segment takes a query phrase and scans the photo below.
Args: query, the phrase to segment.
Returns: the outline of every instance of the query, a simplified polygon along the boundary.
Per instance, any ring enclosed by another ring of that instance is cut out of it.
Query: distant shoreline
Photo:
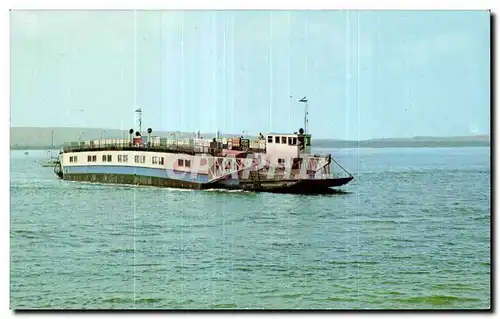
[[[465,142],[461,143],[457,142],[453,143],[431,142],[398,143],[397,142],[391,143],[382,143],[358,142],[348,142],[344,143],[340,142],[331,144],[315,145],[311,145],[315,148],[330,148],[345,149],[368,148],[445,148],[468,147],[490,147],[490,142],[477,141],[479,142]],[[34,146],[24,145],[22,146],[11,146],[9,150],[34,150],[59,151],[60,148],[51,148],[51,146]]]
[[[10,150],[38,150],[55,151],[60,151],[60,148],[51,148],[51,146],[32,146],[26,145],[28,146],[10,146]]]
[[[490,141],[359,141],[361,142],[348,141],[344,142],[340,141],[335,142],[325,143],[317,143],[315,146],[313,142],[313,147],[326,148],[442,148],[449,147],[447,148],[456,147],[490,147]]]

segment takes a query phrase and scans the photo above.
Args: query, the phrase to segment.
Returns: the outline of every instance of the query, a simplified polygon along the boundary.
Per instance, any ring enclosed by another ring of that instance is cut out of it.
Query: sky
[[[355,140],[379,138],[426,136],[460,136],[490,134],[490,15],[488,11],[10,11],[10,61],[11,126],[51,126],[129,129],[135,126],[135,109],[143,109],[143,129],[207,133],[219,130],[223,133],[293,132],[304,126],[304,104],[297,101],[307,95],[309,112],[309,131],[314,137]]]

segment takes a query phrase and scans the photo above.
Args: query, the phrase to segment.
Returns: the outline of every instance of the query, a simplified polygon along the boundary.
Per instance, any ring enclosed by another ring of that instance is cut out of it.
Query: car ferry
[[[270,133],[266,135],[259,134],[258,139],[234,138],[222,138],[218,132],[213,139],[203,139],[198,132],[193,138],[180,138],[172,139],[152,136],[152,129],[147,129],[147,137],[143,137],[140,130],[129,129],[129,139],[105,139],[68,143],[64,145],[59,155],[59,160],[53,171],[63,180],[119,184],[147,185],[165,187],[200,189],[235,189],[257,191],[295,193],[324,193],[350,182],[354,177],[332,158],[331,154],[322,155],[311,153],[311,135],[304,132],[302,128],[293,133]]]

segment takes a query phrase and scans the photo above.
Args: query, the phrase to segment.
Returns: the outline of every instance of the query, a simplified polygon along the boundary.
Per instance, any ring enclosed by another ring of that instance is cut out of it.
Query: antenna
[[[305,107],[304,122],[304,129],[306,134],[308,131],[308,101],[307,97],[304,96],[303,98],[298,101],[299,102],[305,103]]]

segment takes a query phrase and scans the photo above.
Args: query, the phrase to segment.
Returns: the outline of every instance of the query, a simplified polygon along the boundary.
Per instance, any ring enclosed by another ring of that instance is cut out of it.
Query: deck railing
[[[116,150],[120,149],[133,150],[155,151],[160,152],[179,152],[192,154],[199,153],[211,154],[213,155],[228,145],[222,143],[222,140],[216,140],[217,147],[213,148],[211,144],[214,141],[208,140],[180,139],[166,139],[156,140],[139,144],[127,140],[113,139],[107,139],[109,140],[89,141],[73,142],[63,143],[62,148],[63,152],[75,152],[93,150]],[[256,152],[264,152],[266,149],[254,149],[246,148],[246,150],[250,150]]]

